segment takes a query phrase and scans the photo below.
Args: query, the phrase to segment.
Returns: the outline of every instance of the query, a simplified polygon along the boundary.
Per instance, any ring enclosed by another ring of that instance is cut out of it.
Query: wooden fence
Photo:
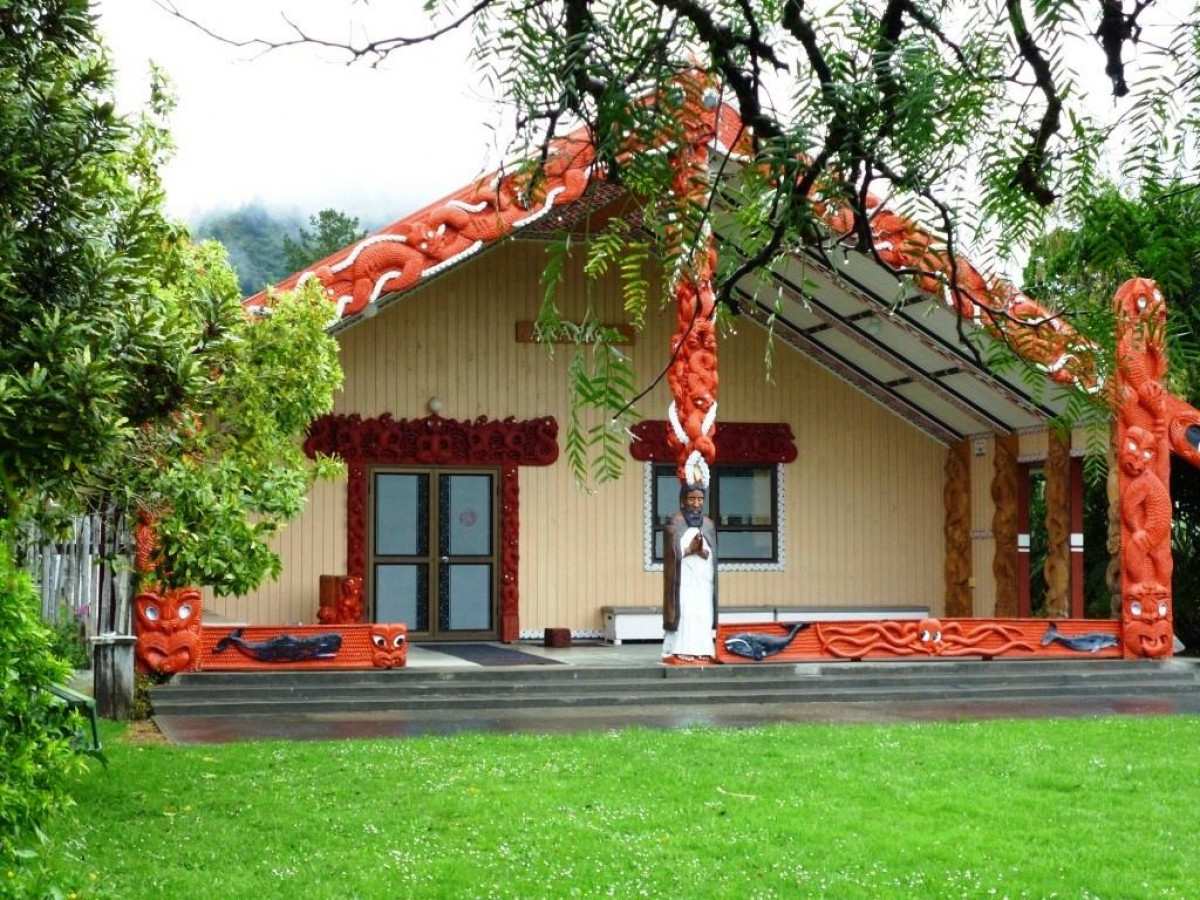
[[[84,624],[88,638],[103,633],[131,634],[130,597],[132,538],[125,514],[112,508],[74,520],[71,528],[65,535],[49,536],[33,530],[27,531],[20,543],[23,562],[40,590],[42,616],[47,622],[58,623],[70,617]]]

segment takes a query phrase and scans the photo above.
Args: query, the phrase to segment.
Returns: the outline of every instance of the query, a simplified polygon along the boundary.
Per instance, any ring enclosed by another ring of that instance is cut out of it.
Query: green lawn
[[[1200,720],[1195,717],[882,726],[781,726],[739,730],[631,731],[562,736],[484,735],[330,743],[260,743],[191,748],[109,742],[110,769],[96,768],[78,781],[77,821],[58,823],[53,846],[55,881],[81,898],[224,898],[590,897],[1073,898],[1200,897]]]

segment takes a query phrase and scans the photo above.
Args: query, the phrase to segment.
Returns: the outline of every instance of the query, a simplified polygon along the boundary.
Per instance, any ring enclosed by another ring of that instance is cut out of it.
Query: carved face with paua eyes
[[[371,626],[369,634],[372,645],[372,662],[375,667],[388,669],[405,666],[407,661],[407,627],[403,624],[376,624]]]
[[[1163,658],[1169,654],[1173,647],[1173,633],[1170,598],[1166,590],[1160,585],[1148,582],[1133,586],[1123,603],[1125,613],[1122,631],[1122,640],[1126,654],[1136,657]]]
[[[1156,441],[1152,434],[1143,428],[1133,426],[1126,429],[1124,444],[1121,448],[1120,455],[1120,463],[1122,468],[1129,477],[1135,478],[1141,475],[1154,459],[1157,451]]]
[[[166,674],[176,673],[193,667],[199,655],[202,602],[201,592],[191,587],[169,589],[161,593],[150,590],[140,593],[135,599],[137,645],[134,653],[140,670]]]

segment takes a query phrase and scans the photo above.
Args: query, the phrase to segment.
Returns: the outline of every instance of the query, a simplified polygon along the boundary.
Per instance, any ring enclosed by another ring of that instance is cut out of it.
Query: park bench
[[[107,767],[107,760],[103,752],[99,734],[97,710],[94,698],[63,685],[53,685],[48,689],[66,709],[80,713],[90,726],[90,737],[87,728],[78,728],[72,736],[72,746],[78,751],[97,759]]]

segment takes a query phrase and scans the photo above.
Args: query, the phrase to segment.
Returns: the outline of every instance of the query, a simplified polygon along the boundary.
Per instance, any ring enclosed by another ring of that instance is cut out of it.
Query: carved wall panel
[[[1045,466],[1045,496],[1047,543],[1047,553],[1044,569],[1047,586],[1045,604],[1046,614],[1053,618],[1064,618],[1070,613],[1070,451],[1069,436],[1064,437],[1052,429],[1049,435],[1049,451]]]
[[[1019,436],[1014,434],[996,436],[991,491],[994,507],[992,528],[994,537],[993,571],[996,595],[994,612],[997,617],[1012,617],[1018,614],[1020,591],[1019,578],[1018,523],[1019,480],[1021,472],[1018,462]]]
[[[969,448],[966,441],[961,441],[948,448],[946,462],[944,488],[945,522],[944,526],[945,548],[944,574],[945,580],[944,608],[947,616],[964,617],[972,615],[973,606],[970,582],[972,568],[971,555],[970,486]]]
[[[798,455],[792,430],[787,423],[758,423],[724,422],[714,440],[717,463],[739,463],[759,465],[794,462]],[[666,422],[659,420],[641,420],[629,429],[636,438],[630,445],[630,454],[636,460],[646,462],[676,462],[676,452],[667,441],[668,427]]]

